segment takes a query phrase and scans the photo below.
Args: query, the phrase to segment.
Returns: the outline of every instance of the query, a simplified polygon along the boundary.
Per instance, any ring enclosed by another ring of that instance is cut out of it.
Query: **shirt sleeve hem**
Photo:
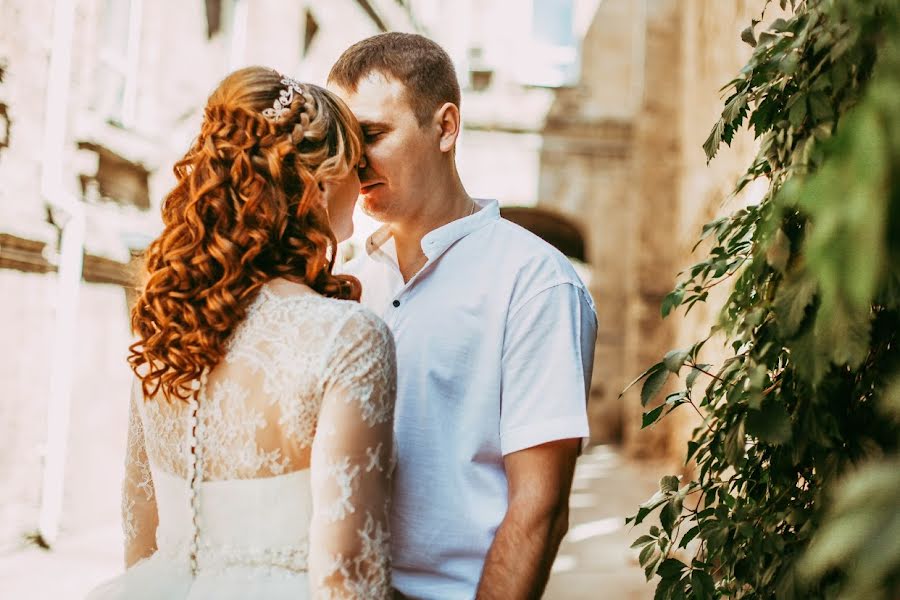
[[[500,444],[502,456],[518,451],[546,443],[566,439],[580,438],[582,449],[587,444],[590,434],[588,424],[583,416],[572,416],[559,418],[536,424],[517,427],[501,434]]]

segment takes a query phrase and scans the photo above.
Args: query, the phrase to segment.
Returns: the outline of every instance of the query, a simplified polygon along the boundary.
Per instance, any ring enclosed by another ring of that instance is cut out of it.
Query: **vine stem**
[[[701,287],[702,291],[708,290],[722,283],[731,279],[750,258],[745,256],[737,267],[721,276],[718,280],[710,284]]]
[[[706,421],[706,417],[699,409],[695,404],[692,399],[688,398],[687,401],[697,413],[701,418],[704,425],[710,433],[714,433],[713,429],[709,425]]]
[[[734,387],[735,385],[734,383],[726,381],[714,374],[700,367],[691,361],[688,365],[691,368],[695,369],[704,374],[726,385]]]

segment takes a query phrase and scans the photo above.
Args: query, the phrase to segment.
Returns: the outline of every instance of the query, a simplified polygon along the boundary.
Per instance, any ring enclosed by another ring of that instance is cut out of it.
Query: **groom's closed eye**
[[[365,143],[370,144],[375,142],[379,140],[386,132],[383,130],[364,130],[363,132]]]
[[[371,144],[375,142],[382,136],[382,132],[376,132],[374,133],[365,133],[364,136],[366,144]]]
[[[370,144],[376,142],[389,132],[391,128],[387,124],[378,122],[362,122],[361,125],[365,143]]]

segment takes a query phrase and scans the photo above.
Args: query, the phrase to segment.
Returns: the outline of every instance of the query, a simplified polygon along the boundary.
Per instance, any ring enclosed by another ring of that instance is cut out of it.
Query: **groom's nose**
[[[363,184],[376,178],[376,173],[372,170],[370,166],[367,158],[363,157],[360,162],[358,166],[358,175],[360,180]]]

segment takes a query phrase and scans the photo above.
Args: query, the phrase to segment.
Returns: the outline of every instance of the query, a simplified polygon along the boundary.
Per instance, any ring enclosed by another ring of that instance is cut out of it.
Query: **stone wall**
[[[747,169],[755,153],[755,142],[746,131],[737,136],[731,148],[724,148],[709,166],[701,146],[724,106],[718,90],[735,76],[753,50],[740,40],[740,31],[761,13],[763,0],[745,0],[724,3],[713,0],[651,0],[648,5],[647,58],[642,109],[636,119],[635,178],[640,190],[634,200],[638,213],[634,272],[629,291],[629,322],[626,343],[627,369],[633,377],[661,358],[668,349],[687,347],[707,334],[728,291],[725,285],[713,291],[707,304],[696,306],[686,318],[682,309],[663,321],[658,310],[664,296],[674,288],[677,273],[702,258],[702,248],[693,257],[690,253],[703,225],[719,214],[735,209],[735,201],[723,206],[739,176]],[[684,407],[650,430],[639,432],[640,410],[638,389],[625,396],[626,425],[624,435],[627,450],[634,455],[682,456],[685,440],[698,421],[697,415]],[[712,341],[706,358],[712,363],[720,352]]]
[[[682,174],[679,118],[681,109],[682,71],[684,65],[678,60],[681,38],[682,14],[677,0],[650,0],[647,13],[644,83],[640,108],[635,118],[633,181],[628,199],[634,211],[629,240],[633,248],[624,282],[627,298],[624,350],[626,372],[635,375],[658,359],[662,350],[670,347],[673,337],[673,323],[660,321],[659,307],[664,296],[672,287],[681,242],[673,234],[673,226],[681,199],[676,191]],[[663,433],[661,427],[645,431],[635,440],[635,426],[640,424],[641,407],[634,392],[625,395],[623,438],[627,447],[639,456],[658,456],[664,453],[660,440]]]
[[[640,103],[643,74],[645,11],[643,2],[607,1],[599,4],[586,27],[581,52],[580,80],[577,85],[558,89],[543,124],[539,196],[539,205],[558,211],[581,225],[586,238],[590,268],[590,288],[598,308],[598,331],[592,387],[588,408],[593,442],[621,441],[623,423],[622,404],[618,396],[627,381],[624,348],[627,302],[625,283],[628,279],[634,209],[630,200],[634,183],[632,176],[636,127],[635,114]]]

